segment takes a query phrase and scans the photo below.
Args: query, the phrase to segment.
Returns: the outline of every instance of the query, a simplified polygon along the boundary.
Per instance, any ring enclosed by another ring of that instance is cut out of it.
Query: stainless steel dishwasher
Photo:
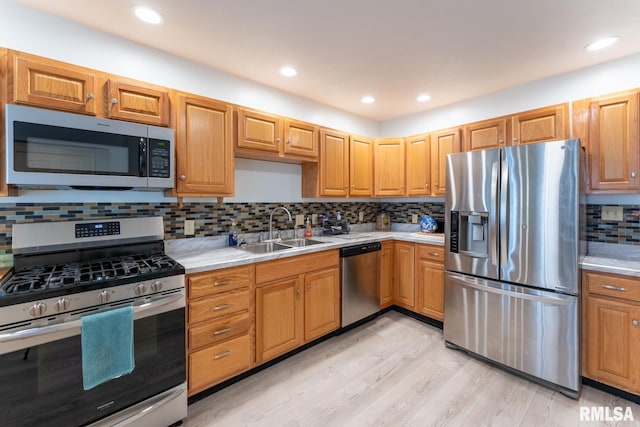
[[[379,272],[381,243],[373,242],[340,249],[341,267],[342,301],[342,319],[341,326],[345,327],[380,311],[379,298]]]

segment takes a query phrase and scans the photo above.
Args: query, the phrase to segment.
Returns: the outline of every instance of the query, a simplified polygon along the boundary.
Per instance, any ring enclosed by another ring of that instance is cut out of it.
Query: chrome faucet
[[[272,233],[272,222],[273,214],[274,214],[276,210],[280,209],[284,210],[287,214],[290,222],[292,221],[292,218],[290,212],[284,207],[280,206],[273,209],[270,214],[269,225],[269,240],[273,240]]]

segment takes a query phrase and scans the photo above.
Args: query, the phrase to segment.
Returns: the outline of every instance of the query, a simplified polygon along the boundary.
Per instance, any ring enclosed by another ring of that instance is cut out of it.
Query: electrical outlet
[[[417,224],[418,222],[418,215],[416,214],[412,214],[412,222],[413,224]]]
[[[194,235],[195,233],[195,220],[185,220],[184,223],[184,234],[185,236]]]
[[[311,221],[313,225],[316,225],[318,221],[318,215],[316,214],[312,214],[311,217]]]
[[[616,221],[620,222],[623,221],[623,206],[603,206],[601,213],[601,219],[604,221]]]
[[[305,218],[303,214],[298,214],[296,215],[295,216],[295,226],[300,226],[304,225]]]
[[[364,222],[364,212],[362,211],[360,211],[358,215],[358,219],[360,223]]]

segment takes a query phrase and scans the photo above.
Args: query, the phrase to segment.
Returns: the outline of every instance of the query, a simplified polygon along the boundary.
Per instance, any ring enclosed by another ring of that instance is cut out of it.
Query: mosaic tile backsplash
[[[429,214],[437,220],[444,220],[444,203],[418,203],[347,202],[307,203],[225,203],[218,207],[215,203],[185,203],[181,208],[175,203],[73,203],[61,205],[55,204],[0,204],[0,256],[11,253],[11,225],[16,223],[69,220],[82,220],[115,217],[148,216],[164,216],[166,239],[184,238],[183,219],[195,220],[195,237],[200,237],[226,234],[233,220],[237,221],[240,233],[264,232],[268,230],[269,214],[274,207],[285,206],[293,215],[300,214],[306,215],[326,213],[333,219],[337,212],[341,213],[342,218],[352,224],[357,224],[359,211],[364,213],[363,223],[373,223],[378,212],[382,210],[389,213],[394,223],[411,223],[411,214]],[[623,205],[623,222],[601,221],[601,205],[587,205],[587,240],[599,242],[640,245],[640,205]],[[279,212],[274,215],[274,229],[292,229],[292,225],[286,221],[286,214]]]

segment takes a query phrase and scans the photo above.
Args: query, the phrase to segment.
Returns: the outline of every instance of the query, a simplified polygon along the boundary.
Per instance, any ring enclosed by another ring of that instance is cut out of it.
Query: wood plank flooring
[[[640,406],[596,389],[584,385],[578,401],[469,357],[461,352],[446,348],[440,330],[393,311],[347,333],[330,339],[191,405],[184,425],[190,427],[226,426],[503,426],[623,426],[640,425]],[[580,422],[580,406],[631,407],[635,421]]]

